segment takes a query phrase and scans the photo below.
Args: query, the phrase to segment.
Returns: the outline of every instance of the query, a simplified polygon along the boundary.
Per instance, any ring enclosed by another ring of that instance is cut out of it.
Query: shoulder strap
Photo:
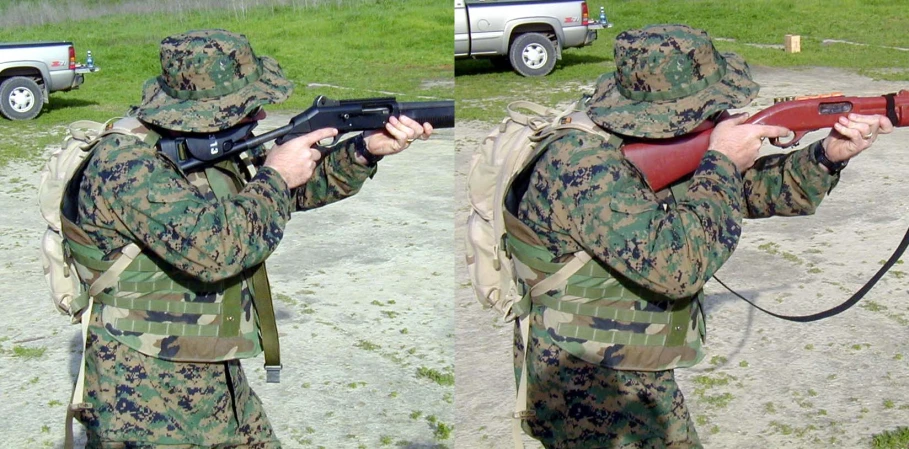
[[[523,449],[521,422],[535,414],[527,408],[527,355],[529,351],[530,329],[530,296],[547,291],[565,282],[585,266],[593,257],[584,250],[574,253],[572,258],[559,270],[537,283],[525,292],[520,301],[514,304],[513,310],[518,319],[522,341],[524,346],[521,375],[518,385],[513,416],[513,441],[515,449]],[[534,138],[540,139],[533,155],[526,160],[524,165],[504,188],[510,189],[512,180],[524,175],[535,164],[549,143],[559,137],[567,130],[576,130],[600,136],[607,142],[617,147],[621,146],[622,142],[621,138],[608,132],[591,121],[584,110],[578,110],[574,105],[559,115],[549,125],[548,129],[541,130]],[[496,217],[500,213],[508,213],[503,202],[496,202]]]

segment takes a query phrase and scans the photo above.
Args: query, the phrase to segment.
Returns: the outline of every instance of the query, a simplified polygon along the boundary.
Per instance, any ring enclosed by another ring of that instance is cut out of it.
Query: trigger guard
[[[340,135],[332,137],[321,140],[316,144],[312,147],[319,151],[323,157],[335,150],[337,145],[340,140]],[[331,139],[331,142],[325,144],[321,143],[328,140]]]
[[[789,140],[784,142],[780,140],[780,138],[776,137],[768,138],[771,144],[780,148],[787,148],[799,145],[800,141],[807,133],[806,131],[798,131],[794,132],[794,136]]]

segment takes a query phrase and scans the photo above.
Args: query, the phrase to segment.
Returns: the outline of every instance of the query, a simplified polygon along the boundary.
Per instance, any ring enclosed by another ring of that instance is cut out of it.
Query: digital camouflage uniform
[[[731,255],[740,237],[742,218],[811,214],[837,180],[811,158],[811,149],[761,158],[743,175],[724,154],[708,151],[693,176],[668,191],[652,192],[641,173],[620,153],[619,141],[571,130],[551,141],[533,167],[516,215],[555,261],[563,261],[577,251],[587,251],[616,288],[644,299],[630,302],[631,312],[666,312],[686,304],[681,340],[675,348],[598,343],[561,332],[564,324],[584,326],[602,334],[620,331],[638,332],[641,336],[663,333],[667,326],[565,314],[535,301],[530,314],[531,328],[528,358],[528,409],[535,413],[523,423],[525,430],[549,448],[696,448],[701,446],[672,369],[695,365],[705,356],[700,344],[705,337],[702,306],[704,284]],[[616,40],[616,73],[601,77],[587,113],[593,121],[626,141],[637,137],[664,138],[686,134],[710,116],[725,109],[745,106],[758,92],[743,61],[732,55],[718,55],[704,32],[681,26],[655,26],[621,33]],[[622,302],[607,295],[595,301],[566,295],[561,300],[608,306]],[[525,349],[517,327],[515,334],[515,364],[519,379]],[[639,96],[639,92],[657,92],[651,97]]]
[[[123,330],[117,321],[126,318],[162,323],[199,325],[212,318],[201,314],[122,310],[101,303],[94,306],[85,352],[86,372],[85,401],[91,405],[79,418],[87,428],[89,448],[280,448],[260,402],[248,384],[238,358],[256,356],[262,349],[256,333],[258,320],[249,285],[250,270],[263,263],[279,243],[292,212],[315,208],[353,195],[376,170],[356,162],[352,140],[322,160],[310,181],[291,192],[277,171],[261,166],[255,176],[242,176],[244,167],[233,162],[186,175],[152,145],[135,137],[113,134],[100,141],[86,167],[78,193],[78,226],[91,244],[112,260],[129,242],[139,243],[143,255],[162,267],[178,286],[188,287],[185,293],[162,286],[164,299],[204,304],[219,303],[232,281],[240,290],[240,334],[253,337],[226,340],[174,337],[161,338]],[[267,57],[255,58],[245,37],[221,30],[207,30],[169,37],[162,41],[161,56],[164,75],[145,84],[143,103],[132,112],[155,130],[165,129],[186,132],[212,132],[232,126],[262,105],[281,102],[290,94],[293,85],[284,79],[276,62]],[[226,179],[233,194],[217,198],[209,185]],[[172,97],[194,96],[188,92],[204,92],[185,102]]]

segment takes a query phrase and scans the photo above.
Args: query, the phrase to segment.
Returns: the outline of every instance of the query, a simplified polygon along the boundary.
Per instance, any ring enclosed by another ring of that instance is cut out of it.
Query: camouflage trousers
[[[621,371],[589,363],[570,354],[556,345],[544,329],[540,313],[531,313],[532,322],[528,358],[528,409],[535,412],[535,416],[524,421],[523,426],[525,432],[537,439],[548,449],[659,449],[664,448],[675,449],[702,448],[700,442],[672,370],[655,372]],[[519,327],[515,328],[515,373],[519,382],[524,348]]]
[[[212,363],[187,363],[171,362],[144,355],[118,342],[102,327],[96,313],[89,330],[86,350],[85,399],[92,407],[77,414],[77,418],[85,425],[88,439],[85,449],[280,449],[280,444],[276,438],[259,399],[249,386],[239,361]]]

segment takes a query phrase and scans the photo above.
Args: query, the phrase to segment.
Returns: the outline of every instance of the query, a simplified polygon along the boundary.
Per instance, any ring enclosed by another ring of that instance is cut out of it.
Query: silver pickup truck
[[[509,64],[518,73],[525,76],[544,76],[552,71],[557,60],[562,58],[562,49],[590,45],[597,37],[597,30],[611,25],[590,19],[586,0],[455,0],[455,58],[491,58],[495,65]]]
[[[41,111],[44,104],[48,102],[50,92],[67,91],[78,88],[84,81],[83,73],[98,71],[93,63],[82,65],[77,63],[74,45],[70,42],[37,42],[35,43],[0,43],[0,114],[11,120],[27,120],[36,117]]]

